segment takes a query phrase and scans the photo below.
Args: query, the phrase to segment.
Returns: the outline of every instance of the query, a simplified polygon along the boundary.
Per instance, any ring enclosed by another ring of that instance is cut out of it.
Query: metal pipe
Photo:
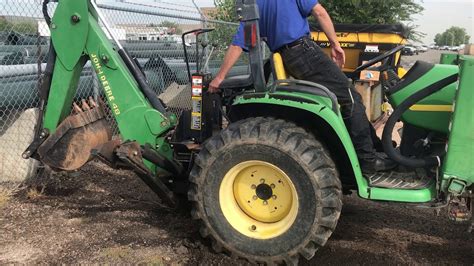
[[[108,23],[101,11],[95,2],[95,0],[90,0],[91,4],[95,10],[100,20],[102,21],[103,25],[108,32],[111,37],[116,44],[119,50],[123,50],[123,46],[122,45],[115,36],[112,31],[111,28]]]
[[[159,56],[163,58],[169,58],[184,59],[185,54],[183,50],[131,50],[133,51],[128,51],[133,57],[142,58],[150,58],[154,57]],[[190,59],[191,60],[195,60],[196,56],[196,52],[194,51],[188,51]]]
[[[122,46],[129,50],[151,49],[162,50],[182,50],[181,45],[176,42],[157,42],[127,41],[123,40],[119,42],[123,45]],[[50,45],[39,45],[41,46],[33,45],[0,45],[0,52],[2,53],[25,52],[35,54],[39,47],[43,50],[47,50]]]
[[[182,19],[187,20],[198,21],[202,21],[202,19],[200,19],[193,17],[184,16],[167,14],[159,12],[146,10],[137,9],[126,7],[122,7],[109,5],[107,4],[97,4],[98,7],[111,10],[127,12],[139,14],[151,15],[156,16],[164,16],[170,18]],[[216,23],[226,25],[235,26],[239,26],[239,24],[237,23],[230,22],[226,22],[215,20],[209,20],[206,22],[211,23]]]

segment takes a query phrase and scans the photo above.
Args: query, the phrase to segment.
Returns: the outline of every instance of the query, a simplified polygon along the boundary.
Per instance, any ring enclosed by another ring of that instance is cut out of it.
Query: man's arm
[[[212,94],[213,93],[217,92],[221,83],[225,78],[227,74],[239,58],[243,50],[240,46],[234,45],[230,45],[230,46],[227,51],[222,64],[219,71],[216,76],[212,81],[209,86],[209,90]]]
[[[312,8],[312,14],[318,21],[326,35],[327,36],[332,48],[331,54],[334,61],[338,66],[342,68],[345,62],[345,54],[343,50],[340,45],[339,41],[337,40],[337,36],[331,19],[325,8],[319,3]]]

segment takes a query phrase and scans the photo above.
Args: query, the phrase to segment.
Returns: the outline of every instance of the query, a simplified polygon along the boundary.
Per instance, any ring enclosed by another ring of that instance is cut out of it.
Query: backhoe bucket
[[[69,171],[78,169],[89,161],[91,157],[91,152],[94,148],[111,140],[111,133],[109,123],[106,121],[103,109],[91,99],[88,104],[84,99],[82,102],[82,108],[74,103],[74,113],[66,118],[57,128],[55,133],[49,136],[39,148],[38,152],[42,162],[55,169]]]

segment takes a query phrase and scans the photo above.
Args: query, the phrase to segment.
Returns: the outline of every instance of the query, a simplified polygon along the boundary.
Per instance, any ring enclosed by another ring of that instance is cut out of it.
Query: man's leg
[[[311,81],[325,86],[335,94],[341,107],[341,113],[347,128],[350,134],[360,162],[367,172],[371,172],[377,170],[386,170],[392,166],[383,167],[383,162],[378,162],[377,167],[375,166],[376,154],[372,137],[371,126],[366,115],[364,106],[360,94],[355,91],[349,83],[348,79],[345,75],[337,66],[319,47],[316,43],[308,39],[301,45],[283,51],[282,57],[287,71],[294,77],[298,79]]]

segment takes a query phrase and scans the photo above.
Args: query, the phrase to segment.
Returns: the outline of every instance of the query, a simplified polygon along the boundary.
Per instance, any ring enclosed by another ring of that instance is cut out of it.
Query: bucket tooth
[[[82,106],[83,111],[87,111],[91,109],[91,107],[90,107],[85,99],[83,99],[81,100]]]
[[[88,98],[89,102],[89,106],[92,108],[98,107],[97,106],[97,102],[96,104],[95,100],[91,97]]]
[[[76,113],[80,113],[82,112],[82,108],[81,107],[80,108],[78,104],[74,102],[73,105],[73,111]]]

